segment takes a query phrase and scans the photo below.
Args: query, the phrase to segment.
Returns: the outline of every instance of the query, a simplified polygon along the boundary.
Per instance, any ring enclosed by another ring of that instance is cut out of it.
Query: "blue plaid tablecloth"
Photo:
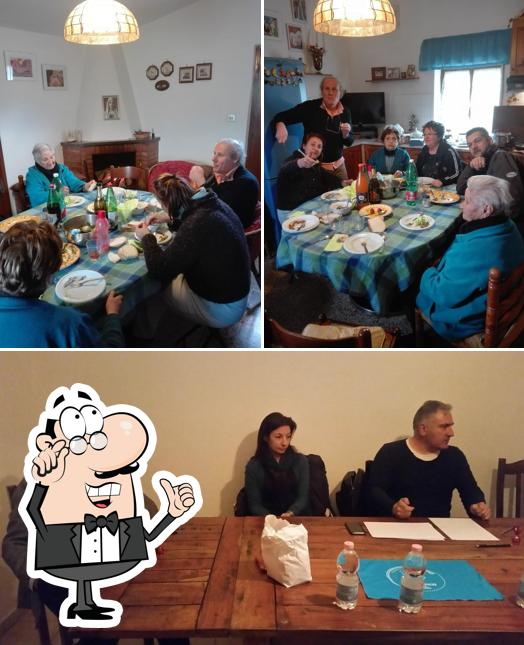
[[[397,197],[384,202],[392,207],[393,214],[386,218],[385,245],[373,253],[363,255],[347,253],[343,248],[333,253],[324,250],[328,242],[326,235],[332,234],[330,226],[322,224],[312,231],[295,234],[283,231],[277,251],[276,264],[278,268],[291,264],[297,271],[321,274],[328,277],[337,290],[367,300],[377,314],[391,314],[391,307],[398,296],[418,281],[422,273],[448,246],[454,233],[456,220],[462,212],[458,203],[446,205],[431,204],[430,208],[422,208],[419,200],[416,206],[408,206],[402,191]],[[410,231],[401,227],[399,221],[404,215],[421,213],[431,216],[436,224],[428,230]],[[329,202],[316,198],[306,202],[289,213],[291,217],[295,211],[322,213]],[[340,221],[338,233],[352,234],[359,218],[358,211],[354,210]],[[447,190],[454,190],[455,186],[448,186]]]
[[[93,261],[89,258],[85,247],[80,247],[81,254],[79,261],[71,266],[56,273],[53,277],[52,283],[42,296],[43,300],[56,305],[73,306],[62,302],[55,293],[55,285],[63,276],[72,271],[86,269],[97,271],[106,277],[106,292],[95,302],[78,307],[95,315],[103,312],[103,304],[108,293],[113,290],[124,295],[124,299],[121,314],[122,318],[130,313],[144,299],[158,292],[162,287],[161,283],[148,275],[143,254],[139,254],[139,258],[113,263],[109,260],[106,254]],[[85,214],[87,205],[94,201],[96,193],[82,193],[79,195],[86,198],[86,202],[76,207],[67,207],[67,219],[78,215]],[[139,190],[137,196],[139,200],[148,202],[154,197],[151,193]],[[23,214],[42,215],[45,203],[37,207],[27,210]],[[122,235],[132,238],[135,233],[114,231],[110,235],[110,239]]]

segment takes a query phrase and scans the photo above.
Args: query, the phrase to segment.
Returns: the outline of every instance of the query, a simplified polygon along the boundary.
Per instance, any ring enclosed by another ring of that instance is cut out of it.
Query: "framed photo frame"
[[[400,68],[398,67],[388,67],[387,70],[387,80],[396,80],[401,78]]]
[[[31,81],[35,79],[36,67],[36,56],[30,53],[4,50],[6,77],[8,81]]]
[[[286,25],[287,30],[288,48],[291,49],[301,50],[304,49],[305,43],[304,39],[302,26],[290,24]]]
[[[102,96],[103,106],[104,120],[120,120],[119,111],[119,96],[115,95]]]
[[[306,0],[290,0],[292,20],[296,21],[307,22],[306,5]]]
[[[211,80],[212,76],[212,63],[203,63],[196,65],[196,80]]]
[[[407,78],[416,78],[417,74],[417,72],[416,65],[412,64],[411,64],[407,66],[407,73],[406,71]]]
[[[174,73],[174,66],[172,62],[168,60],[165,61],[160,64],[160,70],[162,74],[163,75],[167,77]]]
[[[179,67],[179,83],[190,83],[194,82],[194,66]]]
[[[157,66],[152,64],[147,67],[146,72],[146,77],[150,80],[152,81],[157,79],[159,75],[159,70]]]
[[[59,91],[67,89],[67,81],[66,66],[47,64],[42,64],[42,79],[44,90]]]
[[[281,38],[280,29],[279,16],[269,12],[265,11],[264,14],[264,37],[277,40]]]
[[[386,78],[386,67],[372,67],[371,70],[371,80],[376,81],[385,80]]]

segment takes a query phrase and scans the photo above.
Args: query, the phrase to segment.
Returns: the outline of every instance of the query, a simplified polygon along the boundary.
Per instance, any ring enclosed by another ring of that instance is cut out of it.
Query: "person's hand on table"
[[[431,185],[438,188],[438,187],[442,187],[443,185],[442,181],[441,181],[437,179],[433,179],[431,183]]]
[[[471,514],[481,519],[485,520],[489,520],[491,517],[491,509],[487,506],[485,502],[480,502],[475,504],[470,505],[469,510]]]
[[[290,511],[283,513],[282,512],[281,517],[280,515],[281,519],[288,519],[294,516],[294,512]]]
[[[341,133],[343,138],[347,138],[349,135],[351,131],[351,125],[348,123],[341,123],[340,126]]]
[[[393,505],[392,510],[392,514],[399,519],[408,519],[411,515],[414,509],[414,507],[410,505],[410,502],[408,498],[405,497],[400,499]]]
[[[286,127],[284,123],[279,121],[276,125],[276,130],[275,135],[277,142],[281,144],[285,143],[288,137],[288,132]]]
[[[297,166],[300,168],[310,168],[319,163],[318,160],[312,158],[306,155],[306,156],[302,157],[297,160]]]
[[[123,302],[123,295],[117,295],[113,289],[108,295],[106,300],[106,304],[105,306],[107,315],[116,314],[117,316],[120,312]]]
[[[168,223],[170,219],[168,214],[162,211],[157,212],[149,214],[144,219],[140,226],[145,226],[146,227],[152,224]]]
[[[91,181],[85,183],[84,186],[84,192],[89,192],[95,189],[96,185],[96,181],[95,180],[91,180]]]
[[[205,176],[203,168],[201,166],[195,165],[190,170],[189,175],[189,179],[190,183],[193,188],[200,188],[205,182]]]
[[[471,159],[470,163],[470,167],[475,170],[477,171],[482,169],[485,168],[486,162],[485,158],[481,156],[479,157],[475,157]]]

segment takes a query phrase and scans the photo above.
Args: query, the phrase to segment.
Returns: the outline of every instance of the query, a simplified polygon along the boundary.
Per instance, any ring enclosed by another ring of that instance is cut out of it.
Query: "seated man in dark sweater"
[[[414,435],[406,439],[385,444],[376,455],[371,470],[368,489],[368,500],[371,515],[384,516],[393,516],[399,519],[406,519],[410,517],[450,517],[452,490],[457,489],[468,515],[482,519],[490,519],[491,512],[485,501],[484,495],[476,483],[465,456],[458,448],[449,445],[450,439],[454,436],[451,406],[439,401],[426,401],[417,411],[413,420]]]
[[[206,181],[203,170],[201,166],[192,166],[189,177],[193,188],[197,189],[204,185],[214,191],[220,199],[230,206],[240,219],[244,228],[248,227],[253,221],[255,217],[255,209],[259,196],[259,186],[256,177],[241,164],[244,153],[242,144],[234,139],[222,139],[215,146],[212,159],[213,173],[210,178]]]

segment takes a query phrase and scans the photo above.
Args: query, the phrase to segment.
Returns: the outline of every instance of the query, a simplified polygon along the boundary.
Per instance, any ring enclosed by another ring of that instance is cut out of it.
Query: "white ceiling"
[[[63,35],[63,29],[66,18],[72,9],[78,4],[81,0],[0,0],[0,26],[22,30],[54,35]],[[119,0],[133,12],[140,26],[161,18],[176,10],[194,3],[199,0]]]

